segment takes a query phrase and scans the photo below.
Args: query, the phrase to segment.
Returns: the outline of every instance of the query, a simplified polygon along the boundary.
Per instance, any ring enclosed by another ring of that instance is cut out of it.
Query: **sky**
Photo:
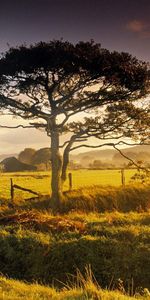
[[[128,52],[135,56],[139,59],[150,62],[150,0],[4,0],[0,0],[0,53],[7,51],[10,46],[16,46],[22,44],[33,44],[39,41],[46,41],[63,38],[65,40],[75,43],[82,40],[85,41],[92,39],[96,42],[100,43],[102,47],[112,51],[114,50]],[[34,130],[31,131],[20,129],[12,131],[4,129],[0,129],[0,153],[15,153],[23,149],[27,146],[37,149],[41,147],[49,146],[49,140],[44,133]],[[7,117],[0,117],[0,124],[16,124],[17,121]]]

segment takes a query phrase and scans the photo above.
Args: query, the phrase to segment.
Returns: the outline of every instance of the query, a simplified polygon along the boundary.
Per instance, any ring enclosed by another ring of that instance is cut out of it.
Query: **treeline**
[[[72,156],[69,165],[69,169],[79,169],[83,168],[90,169],[104,169],[127,168],[133,168],[134,165],[131,160],[137,164],[149,168],[150,166],[150,157],[148,151],[138,151],[140,152],[127,151],[123,152],[126,157],[130,158],[130,160],[124,157],[120,153],[116,153],[107,158],[102,155],[100,150],[97,155],[85,155],[79,157],[81,158],[76,159],[76,156]],[[15,157],[10,157],[6,158],[2,161],[0,163],[1,170],[8,172],[12,172],[30,170],[34,171],[35,170],[43,171],[51,169],[51,152],[50,148],[43,148],[36,150],[32,148],[26,148],[19,153],[17,158]]]
[[[143,151],[136,153],[138,152],[134,152],[130,151],[124,153],[126,157],[123,156],[119,153],[115,153],[112,158],[113,159],[107,159],[107,160],[103,158],[102,159],[98,157],[96,159],[86,156],[82,158],[81,163],[82,166],[87,167],[91,169],[103,169],[112,168],[110,169],[119,168],[132,168],[134,167],[134,163],[133,165],[132,161],[139,165],[141,165],[145,167],[150,167],[150,157],[149,152]]]
[[[82,157],[81,161],[76,161],[76,160],[72,158],[69,164],[69,168],[72,169],[88,168],[91,169],[103,169],[112,168],[110,169],[118,168],[122,167],[127,168],[133,167],[131,161],[124,157],[119,153],[115,153],[112,158],[113,159],[105,159],[99,155],[96,157],[90,157],[86,155]],[[36,166],[38,170],[49,170],[51,167],[51,152],[50,148],[42,148],[38,150],[36,150],[32,148],[25,148],[24,150],[19,153],[18,158],[19,161],[26,164]],[[137,152],[129,151],[125,151],[125,156],[132,160],[136,163],[144,165],[146,167],[150,167],[150,159],[149,152],[147,151],[141,151]]]
[[[19,153],[18,158],[19,161],[25,164],[36,166],[38,170],[49,170],[51,166],[51,153],[50,148],[42,148],[38,150],[37,150],[30,148],[25,148],[24,150]]]

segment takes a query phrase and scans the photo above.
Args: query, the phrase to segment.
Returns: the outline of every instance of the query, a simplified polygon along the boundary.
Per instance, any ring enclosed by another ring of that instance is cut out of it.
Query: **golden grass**
[[[48,170],[43,172],[28,172],[6,173],[1,173],[0,180],[0,198],[4,198],[9,199],[10,197],[10,178],[13,178],[13,183],[21,186],[27,188],[31,189],[43,195],[50,194],[50,182],[51,174]],[[105,186],[109,185],[116,186],[121,186],[121,175],[120,170],[74,170],[70,172],[72,172],[73,180],[73,189],[78,189],[82,187],[86,187],[94,185],[101,185]],[[15,199],[32,197],[32,194],[25,192],[15,190]],[[135,170],[126,170],[125,173],[126,180],[126,184],[129,183],[132,176],[135,172]],[[64,186],[64,191],[68,190],[69,186],[68,179]]]
[[[121,213],[116,211],[109,213],[86,213],[73,211],[68,214],[62,215],[52,215],[48,211],[26,210],[21,208],[16,210],[3,211],[0,215],[0,224],[1,228],[0,241],[0,258],[1,272],[6,275],[7,274],[11,277],[33,282],[34,281],[43,282],[48,284],[55,283],[55,286],[60,287],[60,282],[65,282],[65,289],[58,293],[51,291],[54,298],[46,298],[42,298],[40,291],[35,293],[31,284],[28,292],[23,294],[23,298],[14,292],[14,287],[10,288],[14,294],[3,292],[6,297],[1,299],[50,299],[97,299],[128,299],[127,296],[101,289],[87,278],[82,278],[82,285],[75,285],[72,279],[75,275],[75,269],[77,266],[85,274],[84,269],[87,264],[91,264],[92,268],[99,283],[103,288],[108,287],[113,275],[114,277],[110,289],[117,288],[117,281],[120,277],[123,280],[126,292],[128,291],[128,281],[133,273],[134,285],[134,290],[141,286],[149,288],[149,255],[150,217],[148,212],[140,213],[135,212],[125,213]],[[74,274],[74,276],[68,277],[68,274]],[[66,286],[69,279],[70,284]],[[20,290],[23,292],[24,286]]]
[[[94,283],[90,278],[86,279],[86,280],[82,278],[82,285],[80,286],[69,287],[69,286],[65,287],[62,291],[57,291],[53,288],[47,286],[43,286],[38,284],[28,284],[24,282],[8,279],[4,277],[0,277],[0,299],[3,300],[22,300],[20,299],[27,300],[67,300],[132,300],[136,298],[130,297],[126,295],[122,294],[118,291],[113,291],[103,290]],[[144,290],[145,296],[138,296],[138,299],[149,299],[149,294],[148,290]]]
[[[75,270],[71,267],[75,265],[83,269],[89,262],[95,268],[94,271],[100,283],[104,288],[109,285],[113,270],[117,270],[117,278],[121,278],[126,281],[126,274],[129,279],[131,273],[136,274],[135,286],[149,287],[148,279],[149,249],[148,243],[150,230],[148,226],[150,222],[149,209],[149,201],[150,191],[148,187],[141,187],[139,188],[132,186],[124,188],[116,187],[96,186],[79,189],[66,194],[63,214],[57,215],[52,214],[49,206],[45,207],[50,201],[49,197],[44,197],[35,201],[23,201],[20,196],[20,201],[15,201],[15,207],[10,208],[2,202],[0,213],[1,239],[1,271],[6,274],[15,278],[41,282],[52,283],[54,278],[66,283],[66,274],[69,273],[73,274]],[[17,300],[21,299],[30,300],[46,300],[50,299],[55,300],[123,300],[135,299],[115,291],[102,290],[97,284],[88,278],[84,279],[81,274],[80,285],[65,285],[64,290],[57,291],[53,288],[46,287],[35,284],[29,284],[7,279],[3,277],[0,278],[0,300]],[[150,296],[148,290],[145,289],[143,298],[139,295],[139,299],[148,299]],[[15,178],[26,178],[29,173],[17,177],[14,173]],[[130,203],[130,213],[120,213],[128,208]],[[101,281],[102,276],[107,277],[102,284]],[[40,178],[38,180],[47,180],[49,177]],[[29,183],[32,178],[36,174],[32,172]],[[136,269],[137,262],[140,262],[140,266]],[[128,275],[126,269],[127,265],[129,269]],[[21,273],[21,264],[24,271]],[[105,269],[110,273],[107,276]],[[103,255],[108,258],[103,260]],[[129,249],[131,245],[134,249]]]

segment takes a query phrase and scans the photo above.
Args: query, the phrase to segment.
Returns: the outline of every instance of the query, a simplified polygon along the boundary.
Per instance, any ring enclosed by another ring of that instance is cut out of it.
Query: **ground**
[[[29,299],[42,300],[46,299],[59,300],[122,300],[133,299],[133,295],[140,299],[149,299],[150,281],[150,216],[149,212],[150,206],[150,185],[127,185],[123,187],[119,186],[94,186],[84,187],[65,192],[61,213],[56,215],[52,213],[49,196],[44,196],[30,200],[24,200],[22,194],[17,194],[13,204],[10,200],[9,191],[2,190],[5,198],[1,198],[0,213],[0,270],[3,275],[0,279],[1,294],[0,299],[10,300]],[[5,178],[8,183],[11,176],[16,183],[26,187],[36,189],[45,187],[45,182],[49,182],[48,173],[25,173],[23,174],[3,174],[1,180]],[[83,170],[84,175],[83,180],[90,180],[90,173],[95,171],[87,171],[87,175]],[[78,170],[74,173],[82,175]]]
[[[42,194],[43,195],[49,194],[50,190],[50,180],[51,174],[49,170],[44,172],[28,172],[6,173],[1,173],[0,180],[0,197],[8,199],[10,196],[10,178],[13,178],[13,183],[33,190]],[[95,185],[104,185],[121,186],[121,170],[86,170],[75,170],[71,171],[72,175],[73,183],[73,189]],[[125,170],[125,181],[127,185],[130,182],[131,178],[136,171],[135,169]],[[25,193],[15,191],[16,197],[31,197],[32,195]],[[64,190],[69,190],[69,184],[68,179],[64,186]]]

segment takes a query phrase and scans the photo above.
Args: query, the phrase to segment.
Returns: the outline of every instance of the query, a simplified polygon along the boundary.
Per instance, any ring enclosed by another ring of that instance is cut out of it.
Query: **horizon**
[[[116,151],[117,154],[117,151],[111,146],[105,146],[103,147],[102,145],[102,147],[91,149],[93,148],[89,148],[84,151],[81,150],[73,151],[70,156],[73,157],[71,156],[76,156],[92,152],[102,151],[107,150],[105,151],[109,150]],[[44,148],[50,148],[48,147],[42,147],[38,148],[30,147],[30,145],[26,147],[21,149],[21,150],[18,151],[20,152],[10,152],[12,153],[8,152],[9,153],[5,152],[6,153],[0,152],[0,156],[11,155],[10,157],[15,155],[15,157],[17,156],[23,151],[28,148],[33,149],[36,151],[37,151]],[[118,148],[122,150],[130,149],[138,147],[150,147],[150,145],[144,145],[144,144],[142,145],[139,144],[131,146],[128,145],[120,147]]]

